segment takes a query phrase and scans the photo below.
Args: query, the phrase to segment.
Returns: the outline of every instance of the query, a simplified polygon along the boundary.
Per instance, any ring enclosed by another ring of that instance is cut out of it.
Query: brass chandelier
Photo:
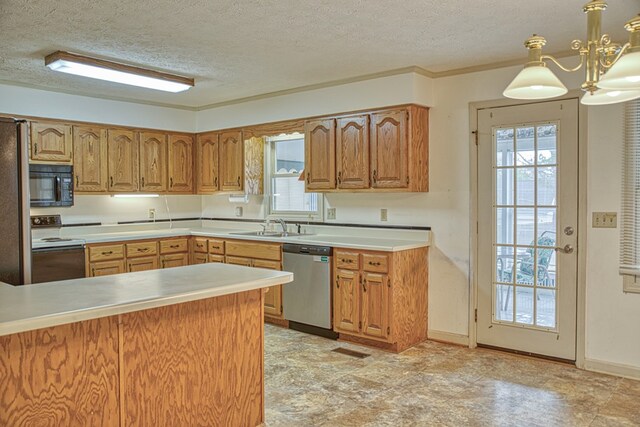
[[[545,99],[564,95],[568,90],[564,85],[548,67],[546,61],[550,61],[566,72],[576,72],[584,67],[585,79],[581,86],[585,93],[580,101],[587,105],[602,105],[628,101],[640,97],[640,14],[627,22],[624,27],[629,33],[629,41],[624,44],[613,43],[609,35],[601,33],[602,11],[606,10],[607,4],[605,0],[592,0],[582,8],[587,15],[587,43],[575,39],[571,44],[571,49],[579,52],[580,62],[575,68],[567,68],[551,55],[542,55],[542,49],[546,42],[545,38],[535,34],[524,42],[528,52],[528,62],[503,93],[505,97],[517,99]]]

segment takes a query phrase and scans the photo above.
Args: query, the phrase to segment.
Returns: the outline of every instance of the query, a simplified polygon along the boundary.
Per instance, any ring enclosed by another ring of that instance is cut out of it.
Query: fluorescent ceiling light
[[[156,198],[160,196],[157,194],[139,193],[141,194],[118,194],[112,195],[112,197],[117,198]]]
[[[186,90],[194,86],[194,80],[189,78],[164,73],[99,59],[59,51],[48,55],[45,59],[45,65],[52,70],[66,73],[124,84],[176,93]]]

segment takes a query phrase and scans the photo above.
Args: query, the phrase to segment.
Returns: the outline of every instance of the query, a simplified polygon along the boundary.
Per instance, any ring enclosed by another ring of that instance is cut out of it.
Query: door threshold
[[[576,361],[568,359],[561,358],[540,354],[512,349],[500,347],[477,343],[477,347],[491,350],[509,353],[523,356],[555,362],[559,363],[572,365],[575,366]]]

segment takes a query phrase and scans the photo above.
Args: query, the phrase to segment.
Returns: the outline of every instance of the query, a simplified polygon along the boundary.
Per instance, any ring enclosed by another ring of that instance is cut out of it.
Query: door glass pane
[[[496,244],[513,244],[514,234],[514,208],[497,208],[496,211]]]
[[[532,288],[516,287],[516,311],[515,315],[517,323],[530,324],[530,325],[534,323],[534,289]]]
[[[557,142],[558,126],[552,123],[541,124],[499,129],[495,131],[494,200],[495,228],[494,321],[512,322],[534,328],[556,328],[556,302],[557,276],[555,247],[557,243]]]
[[[516,128],[516,165],[521,166],[535,165],[535,143],[534,128],[531,127]]]
[[[496,201],[498,205],[513,205],[514,183],[514,169],[512,168],[497,169],[496,196]]]
[[[496,166],[513,166],[514,162],[514,130],[510,128],[508,129],[498,129],[495,134],[496,140]]]
[[[502,321],[513,322],[513,285],[496,285],[495,306],[495,315],[496,319]]]

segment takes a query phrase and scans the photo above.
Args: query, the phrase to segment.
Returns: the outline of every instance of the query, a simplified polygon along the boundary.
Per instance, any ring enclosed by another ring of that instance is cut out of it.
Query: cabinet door
[[[264,302],[264,311],[265,315],[281,317],[283,313],[282,294],[282,285],[277,285],[268,288],[268,292],[265,293]],[[277,270],[281,270],[280,262],[271,261],[255,259],[252,264],[253,267]]]
[[[373,188],[406,188],[409,182],[408,167],[408,147],[407,126],[408,116],[406,110],[396,110],[371,114],[371,182]]]
[[[334,288],[334,329],[339,332],[358,333],[360,329],[359,324],[359,315],[360,309],[359,304],[360,282],[360,274],[356,271],[352,271],[339,269],[336,273]]]
[[[167,190],[167,138],[166,134],[158,133],[144,132],[140,134],[140,146],[139,150],[140,168],[140,190],[151,192],[163,192]]]
[[[193,193],[193,137],[186,135],[169,135],[169,152],[168,156],[169,166],[169,192]]]
[[[124,273],[125,271],[124,260],[118,260],[116,261],[109,261],[95,262],[90,264],[89,275],[91,277],[96,277]]]
[[[326,119],[322,120],[307,121],[305,124],[305,166],[306,190],[322,190],[333,189],[336,187],[335,140],[335,128],[336,124],[334,119]]]
[[[252,265],[252,261],[254,261],[250,258],[231,256],[226,256],[224,261],[228,264],[231,264],[244,266],[251,267]]]
[[[73,126],[73,142],[75,185],[74,190],[77,192],[106,192],[108,187],[107,154],[107,133],[105,129],[95,127],[81,126]]]
[[[388,290],[389,282],[388,276],[379,274],[365,272],[362,276],[362,291],[361,295],[362,307],[362,333],[366,336],[378,338],[386,338],[389,334],[389,294]]]
[[[192,264],[203,264],[208,263],[208,255],[205,253],[194,253],[192,256]]]
[[[138,190],[138,143],[136,135],[133,131],[113,129],[108,129],[108,161],[109,183],[108,187],[110,192],[134,192]]]
[[[242,138],[242,132],[235,132],[220,133],[220,189],[223,191],[238,191],[243,190],[244,184],[244,146]]]
[[[361,189],[369,187],[369,127],[367,114],[357,116],[340,118],[337,122],[336,139],[337,183],[338,188],[343,189]]]
[[[169,268],[185,266],[189,265],[189,258],[188,253],[177,253],[179,254],[161,255],[160,260],[161,268]]]
[[[197,142],[196,170],[197,194],[212,193],[219,191],[219,142],[217,133],[208,133],[206,134],[198,135]]]
[[[225,258],[224,255],[219,255],[209,254],[208,257],[208,262],[211,263],[223,263],[225,262]]]
[[[158,259],[157,255],[152,257],[143,257],[131,259],[127,259],[127,272],[132,272],[153,270],[158,269]]]
[[[53,123],[35,122],[30,122],[30,131],[31,160],[61,163],[72,163],[72,129],[71,125]]]

